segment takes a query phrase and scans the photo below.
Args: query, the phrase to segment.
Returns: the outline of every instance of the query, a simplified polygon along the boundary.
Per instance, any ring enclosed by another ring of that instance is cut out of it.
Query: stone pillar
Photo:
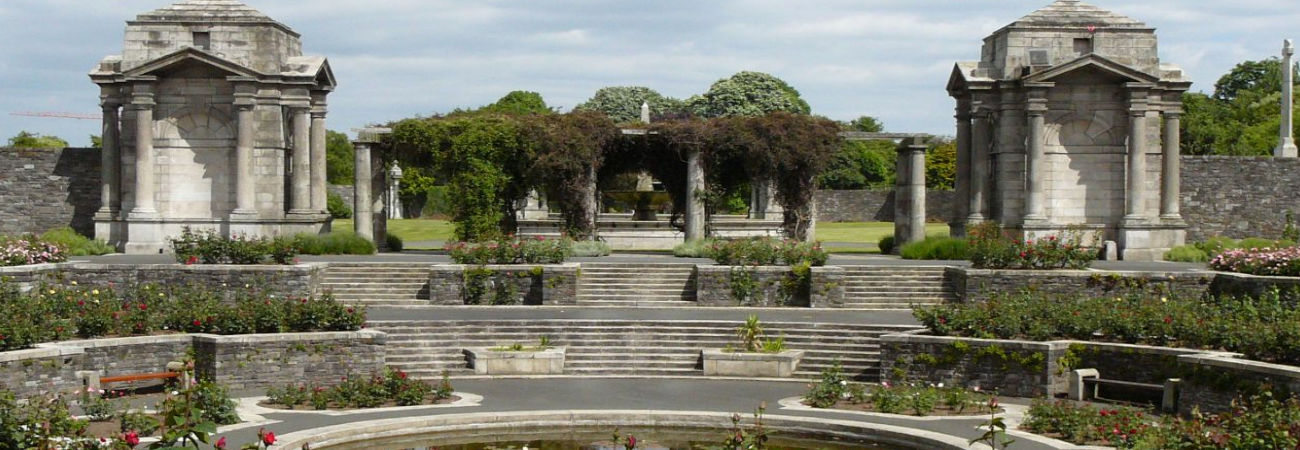
[[[1146,219],[1145,201],[1146,185],[1146,162],[1147,126],[1145,100],[1145,91],[1133,91],[1135,99],[1129,111],[1129,139],[1127,176],[1125,221],[1142,221]],[[1142,103],[1135,100],[1138,96],[1143,98]]]
[[[388,212],[387,217],[390,219],[403,219],[401,199],[400,201],[400,188],[403,172],[400,166],[395,162],[388,172]]]
[[[1284,41],[1282,68],[1283,66],[1283,76],[1281,106],[1280,142],[1274,153],[1274,157],[1296,157],[1300,154],[1294,141],[1294,91],[1294,72],[1292,60],[1295,52],[1292,41],[1288,39]]]
[[[895,208],[895,250],[900,248],[905,244],[925,239],[925,154],[927,147],[924,140],[920,138],[908,138],[897,147],[897,168]]]
[[[965,235],[965,223],[969,205],[970,185],[972,125],[969,99],[959,99],[955,117],[957,119],[956,140],[957,149],[956,164],[957,168],[954,185],[956,201],[953,205],[953,209],[950,219],[950,235],[954,237],[960,237]]]
[[[255,119],[254,114],[255,102],[254,98],[241,98],[236,101],[237,115],[237,135],[235,157],[236,162],[235,175],[236,206],[232,215],[249,217],[257,215],[253,161],[253,157],[255,142]]]
[[[291,199],[289,213],[296,215],[304,215],[313,213],[311,202],[311,185],[310,110],[306,105],[290,106],[292,118],[293,140],[291,186]]]
[[[371,144],[362,142],[355,143],[354,174],[354,230],[357,235],[373,241],[374,237],[374,232],[371,185],[373,176],[371,164]]]
[[[311,119],[310,128],[310,197],[311,211],[323,213],[327,213],[327,180],[326,157],[327,135],[326,121],[327,111],[323,96],[320,96],[318,101],[315,97],[310,114]]]
[[[1026,167],[1026,187],[1027,193],[1024,220],[1025,224],[1047,221],[1043,211],[1045,196],[1044,187],[1046,174],[1043,167],[1045,163],[1045,114],[1048,108],[1046,99],[1041,97],[1029,99],[1027,111],[1029,128]]]
[[[142,83],[134,86],[132,105],[134,110],[136,127],[135,144],[135,168],[134,201],[133,208],[130,213],[131,219],[151,219],[156,218],[158,214],[155,205],[155,200],[153,140],[153,109],[155,105],[153,89],[151,85]]]
[[[688,150],[687,167],[685,221],[685,240],[697,240],[705,238],[705,225],[706,217],[705,206],[697,192],[704,189],[705,180],[700,151],[696,149]]]
[[[1180,110],[1173,110],[1164,112],[1163,142],[1162,153],[1162,183],[1160,216],[1162,220],[1169,221],[1182,222],[1180,211],[1181,154],[1180,145]]]
[[[120,124],[119,109],[121,105],[119,99],[105,98],[101,103],[103,115],[102,132],[101,165],[101,206],[97,214],[97,220],[114,220],[120,211],[120,180],[121,168],[120,145]]]
[[[990,163],[991,153],[991,135],[992,129],[989,109],[978,108],[973,113],[974,117],[971,135],[971,148],[969,197],[967,223],[973,225],[987,220],[988,199],[991,189]]]

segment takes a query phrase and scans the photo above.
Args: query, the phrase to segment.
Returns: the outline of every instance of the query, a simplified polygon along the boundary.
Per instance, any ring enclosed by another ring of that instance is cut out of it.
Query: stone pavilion
[[[215,230],[222,234],[271,235],[325,232],[329,225],[326,203],[325,140],[326,97],[337,84],[325,57],[303,55],[299,33],[236,0],[189,0],[137,16],[127,23],[123,54],[105,57],[89,75],[100,88],[103,122],[101,210],[95,216],[96,238],[103,239],[129,253],[158,253],[167,247],[167,238],[178,234],[184,226]]]
[[[1099,232],[1102,240],[1116,241],[1122,260],[1157,260],[1169,248],[1184,244],[1186,225],[1179,213],[1180,135],[1181,95],[1192,85],[1178,67],[1160,62],[1155,29],[1139,21],[1075,0],[1059,0],[998,30],[984,40],[981,61],[957,63],[946,89],[957,100],[958,172],[957,189],[961,207],[954,221],[956,234],[975,222],[995,221],[1031,240],[1075,227]]]

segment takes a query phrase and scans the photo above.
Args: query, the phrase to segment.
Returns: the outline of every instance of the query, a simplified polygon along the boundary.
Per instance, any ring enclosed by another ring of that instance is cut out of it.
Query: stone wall
[[[1018,293],[1027,290],[1045,295],[1078,296],[1097,297],[1131,291],[1137,289],[1157,295],[1172,295],[1184,298],[1199,298],[1208,292],[1216,275],[1212,273],[1172,272],[1104,272],[1080,270],[1038,271],[1006,270],[989,270],[951,267],[946,270],[946,276],[960,298],[964,301],[986,301],[993,296]]]
[[[760,307],[789,307],[809,306],[809,296],[782,292],[791,289],[782,285],[788,285],[792,275],[790,268],[783,266],[724,266],[698,265],[696,269],[696,298],[699,306],[733,307],[737,306]],[[733,289],[733,284],[738,282],[746,283],[740,290],[751,290],[748,300],[736,299],[737,292]]]
[[[1221,272],[1216,272],[1210,291],[1213,295],[1248,296],[1256,297],[1277,291],[1284,299],[1292,301],[1300,301],[1300,278],[1294,277],[1268,276],[1258,276],[1246,274]]]
[[[200,376],[209,376],[231,389],[263,388],[293,383],[337,384],[344,376],[369,376],[383,369],[386,356],[386,334],[369,329],[356,332],[330,332],[229,336],[195,335],[196,370]]]
[[[93,216],[100,206],[100,158],[99,149],[88,148],[42,149],[0,148],[0,200],[0,235],[30,233],[41,233],[50,229],[71,226],[84,235],[90,236],[94,234]]]
[[[151,373],[164,372],[168,362],[183,360],[193,344],[193,336],[186,334],[149,336],[72,341],[54,344],[61,348],[81,349],[83,356],[80,370],[99,372],[101,377],[140,373]]]
[[[881,337],[881,379],[893,383],[905,382],[942,383],[948,386],[977,387],[983,390],[997,389],[1000,394],[1019,397],[1039,397],[1065,391],[1067,383],[1066,372],[1059,367],[1061,357],[1068,351],[1068,342],[1037,342],[957,338],[921,335],[917,332],[886,335]]]
[[[41,394],[70,392],[82,386],[75,373],[83,366],[84,354],[74,349],[44,348],[25,350],[0,352],[0,389],[10,390],[19,398],[27,398]]]
[[[577,285],[581,265],[574,263],[554,265],[489,265],[483,266],[461,265],[436,265],[431,268],[429,285],[430,303],[434,305],[463,305],[468,304],[491,305],[571,305],[577,303]],[[469,289],[470,282],[477,283],[475,289]],[[474,294],[478,299],[469,299]]]
[[[817,220],[827,222],[894,222],[895,197],[893,189],[871,189],[869,190],[822,190],[815,193]],[[950,190],[927,190],[926,202],[927,220],[931,222],[947,222],[951,216],[956,199],[955,192]]]
[[[313,263],[286,266],[272,265],[192,265],[170,264],[146,265],[98,264],[82,262],[67,263],[10,268],[9,273],[20,282],[25,278],[32,282],[66,283],[74,281],[83,286],[107,286],[111,284],[120,288],[132,288],[146,284],[170,286],[184,285],[216,288],[231,287],[222,290],[228,297],[245,285],[254,286],[287,296],[305,296],[315,294],[324,271],[325,264]],[[18,275],[24,273],[23,268],[27,268],[25,275]],[[0,277],[7,274],[0,272]]]
[[[846,276],[845,271],[842,267],[826,266],[824,267],[811,267],[811,283],[809,291],[809,306],[815,308],[835,308],[842,307],[844,302]]]
[[[1230,355],[1202,353],[1179,356],[1178,360],[1188,371],[1183,374],[1178,395],[1178,409],[1181,414],[1190,414],[1195,406],[1203,412],[1212,413],[1232,410],[1232,401],[1241,396],[1247,397],[1259,393],[1263,385],[1271,386],[1276,398],[1300,391],[1300,367],[1289,366],[1237,359]]]
[[[1187,236],[1189,243],[1215,236],[1224,236],[1236,238],[1254,237],[1277,238],[1283,230],[1286,210],[1300,214],[1300,196],[1295,195],[1296,186],[1300,184],[1300,159],[1290,158],[1215,156],[1182,156],[1181,213],[1190,226]]]

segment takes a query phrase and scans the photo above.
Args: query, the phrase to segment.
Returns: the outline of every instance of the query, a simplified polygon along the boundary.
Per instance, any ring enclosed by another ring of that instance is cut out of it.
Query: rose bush
[[[460,242],[448,244],[445,249],[454,263],[481,265],[488,264],[562,264],[572,253],[573,241],[566,238],[556,239],[549,239],[539,236],[528,238],[509,236],[502,239],[479,242]]]

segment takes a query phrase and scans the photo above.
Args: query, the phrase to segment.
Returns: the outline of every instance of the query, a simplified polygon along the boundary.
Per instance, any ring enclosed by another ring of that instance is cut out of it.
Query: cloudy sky
[[[540,91],[550,105],[569,109],[603,86],[644,85],[681,99],[705,91],[712,82],[744,69],[772,73],[798,88],[816,113],[842,120],[868,114],[882,119],[888,130],[952,134],[952,103],[943,88],[955,60],[977,60],[983,36],[1050,2],[1044,0],[449,0],[245,0],[249,4],[304,34],[305,53],[328,56],[341,85],[331,97],[330,128],[344,130],[389,120],[491,103],[510,90]],[[30,110],[98,114],[97,91],[85,74],[102,56],[121,53],[124,22],[139,13],[167,5],[168,0],[0,0],[0,140],[24,130],[61,136],[80,146],[100,127],[96,121],[28,118],[11,114]],[[1210,89],[1216,79],[1240,61],[1277,55],[1284,37],[1300,37],[1300,11],[1294,0],[1091,0],[1093,4],[1140,19],[1159,30],[1162,60],[1182,65],[1201,89]]]

